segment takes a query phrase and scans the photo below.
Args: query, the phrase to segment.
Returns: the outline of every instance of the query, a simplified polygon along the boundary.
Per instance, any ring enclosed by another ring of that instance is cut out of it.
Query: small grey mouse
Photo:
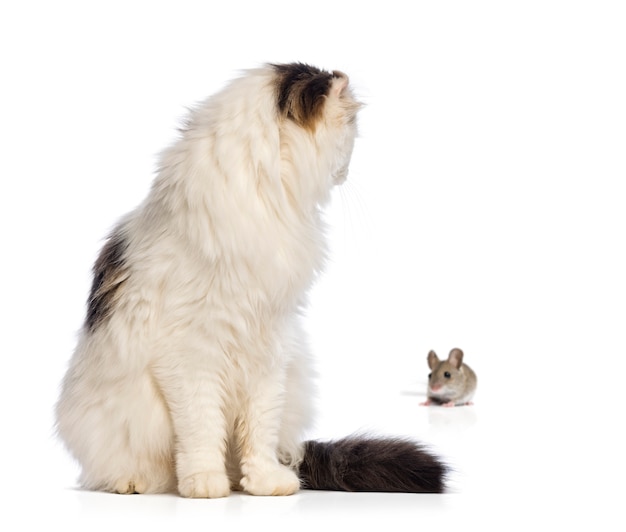
[[[470,405],[477,386],[477,377],[473,370],[463,362],[463,353],[461,349],[456,348],[451,350],[447,360],[440,360],[434,351],[430,351],[427,358],[429,367],[433,371],[429,374],[428,393],[428,399],[421,405],[440,404],[446,407],[451,407],[459,405]]]

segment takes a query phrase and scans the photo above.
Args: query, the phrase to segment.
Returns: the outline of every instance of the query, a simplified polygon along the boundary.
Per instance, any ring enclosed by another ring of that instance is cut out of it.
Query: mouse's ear
[[[461,349],[455,348],[451,350],[451,351],[448,358],[448,362],[450,362],[455,368],[459,369],[461,366],[463,358],[463,353]]]
[[[440,361],[437,356],[435,352],[432,349],[428,354],[427,361],[428,359],[428,364],[430,369],[434,369],[439,363]]]

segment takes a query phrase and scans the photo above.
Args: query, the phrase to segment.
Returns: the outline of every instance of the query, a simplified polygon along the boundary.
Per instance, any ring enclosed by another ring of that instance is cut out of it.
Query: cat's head
[[[357,131],[356,116],[362,105],[355,98],[350,87],[348,76],[337,70],[330,72],[302,63],[271,64],[276,73],[277,106],[282,120],[289,122],[306,135],[315,145],[323,158],[328,158],[329,168],[332,184],[340,184],[347,178],[348,168]]]

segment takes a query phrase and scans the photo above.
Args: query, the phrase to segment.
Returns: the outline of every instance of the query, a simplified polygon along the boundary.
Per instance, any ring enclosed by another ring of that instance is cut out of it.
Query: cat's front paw
[[[230,492],[230,483],[228,478],[224,473],[218,472],[203,472],[188,476],[179,481],[178,486],[178,490],[181,496],[191,498],[218,498],[228,496]]]
[[[248,494],[263,496],[281,496],[290,495],[297,492],[300,487],[300,480],[294,472],[285,466],[279,465],[275,465],[270,470],[266,469],[249,471],[241,480],[241,486]]]

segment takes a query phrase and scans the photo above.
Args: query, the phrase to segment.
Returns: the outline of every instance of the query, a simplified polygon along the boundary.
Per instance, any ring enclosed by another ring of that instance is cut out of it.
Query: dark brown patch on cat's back
[[[91,333],[109,316],[118,297],[120,289],[128,277],[128,269],[125,263],[126,242],[120,234],[113,234],[103,247],[93,269],[93,281],[88,303],[86,323]]]
[[[313,130],[322,113],[325,100],[329,93],[333,78],[338,76],[332,73],[324,71],[312,66],[301,63],[291,63],[289,64],[276,64],[272,65],[277,73],[277,103],[280,114],[292,120],[301,126]]]

